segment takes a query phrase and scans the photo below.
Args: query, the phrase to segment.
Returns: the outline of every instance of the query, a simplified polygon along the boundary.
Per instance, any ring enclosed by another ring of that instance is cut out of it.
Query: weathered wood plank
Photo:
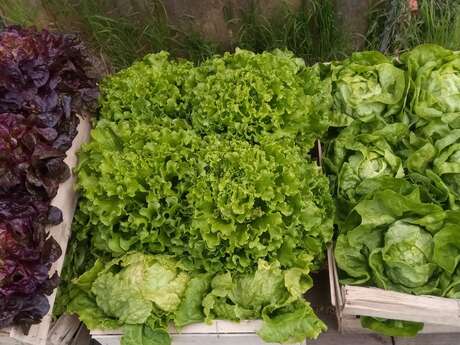
[[[451,334],[425,334],[412,338],[395,338],[395,345],[460,345],[460,334],[455,334],[449,333]]]
[[[342,292],[344,299],[343,314],[348,315],[363,315],[420,322],[435,323],[441,325],[452,326],[452,332],[456,326],[460,331],[460,300],[450,299],[431,296],[416,296],[393,291],[388,291],[383,289],[354,286],[342,286]]]
[[[76,334],[80,328],[81,323],[77,316],[65,314],[59,318],[50,330],[48,336],[47,345],[69,345],[73,340]]]
[[[16,340],[9,337],[9,335],[1,334],[0,335],[0,344],[3,345],[23,345],[23,344]]]
[[[243,345],[267,345],[269,344],[264,342],[256,335],[248,335],[244,334],[236,335],[237,334],[229,335],[212,335],[196,334],[194,335],[174,335],[172,341],[172,345],[234,345],[238,344]],[[102,337],[94,338],[102,345],[120,345],[120,336],[106,336],[101,338]],[[298,345],[304,345],[304,343]]]
[[[91,341],[91,338],[88,329],[82,324],[71,344],[72,345],[89,345]]]

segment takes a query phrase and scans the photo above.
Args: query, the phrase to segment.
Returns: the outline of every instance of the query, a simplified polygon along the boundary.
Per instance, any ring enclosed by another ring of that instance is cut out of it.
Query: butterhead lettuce
[[[293,268],[285,270],[281,269],[279,263],[270,263],[260,260],[254,273],[220,273],[214,275],[185,271],[178,262],[170,257],[131,253],[108,262],[100,260],[86,273],[73,281],[76,296],[67,310],[78,314],[84,322],[94,328],[114,328],[123,324],[124,333],[122,340],[122,345],[141,344],[153,344],[157,345],[170,344],[170,340],[167,330],[168,322],[173,321],[179,328],[193,322],[211,321],[217,318],[236,320],[261,318],[264,322],[258,334],[267,342],[291,342],[302,341],[305,337],[316,338],[325,327],[302,296],[313,285],[308,270]]]
[[[349,125],[354,120],[366,122],[377,120],[387,120],[401,113],[405,98],[406,84],[406,79],[404,71],[395,66],[389,58],[376,51],[357,52],[342,62],[331,65],[332,73],[333,113],[330,119],[331,125],[340,127]]]

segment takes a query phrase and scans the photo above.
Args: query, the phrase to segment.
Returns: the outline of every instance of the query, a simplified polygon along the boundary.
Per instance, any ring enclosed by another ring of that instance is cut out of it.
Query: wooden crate
[[[48,231],[56,240],[62,248],[62,255],[53,265],[50,271],[50,275],[57,271],[59,273],[61,272],[67,247],[71,232],[71,226],[77,202],[77,196],[75,190],[75,184],[76,178],[73,171],[77,164],[77,154],[82,144],[89,140],[91,127],[89,119],[85,118],[81,118],[78,128],[78,133],[71,148],[66,153],[66,157],[65,161],[71,170],[71,177],[60,185],[56,197],[52,200],[51,204],[57,207],[62,211],[63,221],[58,225],[49,228]],[[30,329],[28,334],[24,334],[20,327],[12,327],[9,329],[0,330],[0,345],[7,345],[25,344],[38,345],[45,345],[52,320],[52,311],[57,291],[56,289],[52,295],[48,297],[50,306],[50,311],[42,320],[41,324],[33,325]]]
[[[339,284],[338,272],[333,253],[332,247],[328,247],[328,264],[331,295],[331,301],[336,310],[339,331],[343,333],[370,333],[371,331],[361,327],[359,316],[367,316],[421,322],[426,323],[420,334],[451,333],[460,333],[460,300],[430,296],[418,296],[376,288],[345,285]]]
[[[221,320],[217,320],[209,324],[199,323],[190,325],[185,327],[179,332],[172,326],[168,330],[172,337],[172,345],[234,345],[238,344],[245,345],[263,345],[268,343],[263,342],[256,333],[263,323],[259,320],[235,322]],[[122,335],[122,331],[103,331],[95,330],[90,332],[93,339],[98,341],[102,345],[120,345],[120,340]],[[306,341],[292,345],[306,345]]]

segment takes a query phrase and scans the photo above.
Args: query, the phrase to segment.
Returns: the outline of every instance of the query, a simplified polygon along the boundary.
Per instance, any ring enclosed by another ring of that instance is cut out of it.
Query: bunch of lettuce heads
[[[77,171],[80,200],[73,227],[74,237],[63,274],[64,279],[56,312],[68,311],[77,314],[90,329],[123,329],[122,344],[171,344],[167,328],[171,323],[178,329],[192,323],[221,319],[234,320],[263,319],[259,335],[267,342],[294,342],[317,337],[325,328],[302,295],[313,285],[309,272],[320,268],[324,257],[326,243],[332,240],[334,206],[327,179],[309,155],[314,143],[327,129],[332,101],[330,81],[323,80],[319,66],[306,67],[303,61],[286,52],[256,54],[238,49],[234,54],[211,58],[198,66],[182,61],[171,61],[166,53],[151,54],[127,69],[107,78],[101,83],[100,114],[91,133],[92,140],[81,149]]]
[[[102,82],[99,118],[94,124],[91,141],[82,149],[77,170],[80,201],[73,225],[74,236],[63,274],[64,279],[56,312],[76,312],[89,328],[124,329],[123,344],[171,344],[167,326],[172,324],[178,329],[192,323],[221,319],[234,320],[263,319],[259,335],[267,342],[294,342],[317,337],[325,328],[302,295],[313,285],[309,273],[322,267],[326,243],[332,240],[334,223],[337,229],[335,255],[343,283],[378,287],[408,293],[460,298],[460,54],[432,45],[423,45],[392,60],[377,52],[356,53],[344,61],[309,67],[286,51],[258,54],[242,50],[209,59],[197,67],[186,61],[171,61],[166,53],[153,54]],[[424,325],[419,323],[363,317],[362,325],[388,335],[415,335]],[[327,146],[323,159],[328,180],[310,156],[315,140],[321,137]]]
[[[376,52],[357,53],[343,62],[328,67],[332,80],[333,105],[332,127],[328,135],[328,146],[325,161],[333,186],[337,208],[336,219],[338,234],[335,250],[336,260],[345,284],[368,285],[413,294],[426,294],[460,299],[460,85],[460,54],[433,45],[422,45],[400,56],[398,60],[391,60]],[[362,318],[363,326],[390,335],[414,335],[423,328],[423,324],[372,318]]]

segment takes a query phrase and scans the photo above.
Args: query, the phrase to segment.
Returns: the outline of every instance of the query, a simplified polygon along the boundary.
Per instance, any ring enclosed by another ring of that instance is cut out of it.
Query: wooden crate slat
[[[81,324],[79,329],[76,334],[75,337],[70,345],[89,345],[91,340],[91,338],[88,329],[82,324]]]
[[[394,338],[394,344],[397,345],[456,345],[460,344],[460,340],[459,339],[458,334],[424,334],[413,338],[406,338],[398,337]]]
[[[247,334],[251,333],[255,334],[260,328],[263,322],[259,320],[244,320],[240,322],[235,322],[223,320],[214,320],[211,324],[201,323],[197,323],[186,326],[179,331],[172,324],[167,331],[171,334],[242,334]],[[122,335],[122,330],[91,330],[90,334],[94,336],[113,335],[119,336]]]
[[[337,301],[336,294],[336,287],[335,289],[336,280],[334,270],[335,265],[333,264],[333,260],[331,260],[332,254],[332,246],[328,245],[327,249],[328,267],[329,277],[330,293],[331,305],[335,307],[341,304]]]
[[[59,225],[48,228],[49,233],[56,239],[62,249],[62,255],[52,266],[49,274],[53,274],[56,270],[60,274],[63,264],[68,242],[71,232],[71,225],[76,206],[77,198],[75,191],[75,185],[76,177],[73,171],[77,164],[77,154],[82,144],[89,140],[91,126],[88,118],[81,118],[78,128],[78,133],[73,142],[72,146],[66,153],[66,159],[64,160],[71,170],[71,174],[70,178],[60,185],[56,197],[52,200],[51,204],[61,209],[63,217],[63,222]],[[50,306],[50,311],[43,319],[41,323],[31,327],[29,332],[26,336],[20,327],[12,327],[10,333],[10,337],[27,344],[38,345],[46,345],[48,332],[52,321],[52,312],[57,291],[56,289],[48,298]]]
[[[350,315],[362,315],[411,321],[433,323],[450,326],[460,326],[460,300],[429,296],[417,296],[375,288],[369,288],[357,286],[343,286],[344,303],[342,313]]]
[[[172,335],[172,345],[234,345],[238,344],[245,345],[267,345],[272,343],[265,343],[256,334],[190,334],[186,335],[182,334]],[[102,345],[120,345],[120,335],[101,335],[92,337]],[[290,344],[292,345],[307,345],[305,341],[300,343]]]
[[[78,331],[81,325],[80,319],[74,315],[65,314],[60,317],[52,327],[49,332],[47,340],[47,345],[69,345]]]

